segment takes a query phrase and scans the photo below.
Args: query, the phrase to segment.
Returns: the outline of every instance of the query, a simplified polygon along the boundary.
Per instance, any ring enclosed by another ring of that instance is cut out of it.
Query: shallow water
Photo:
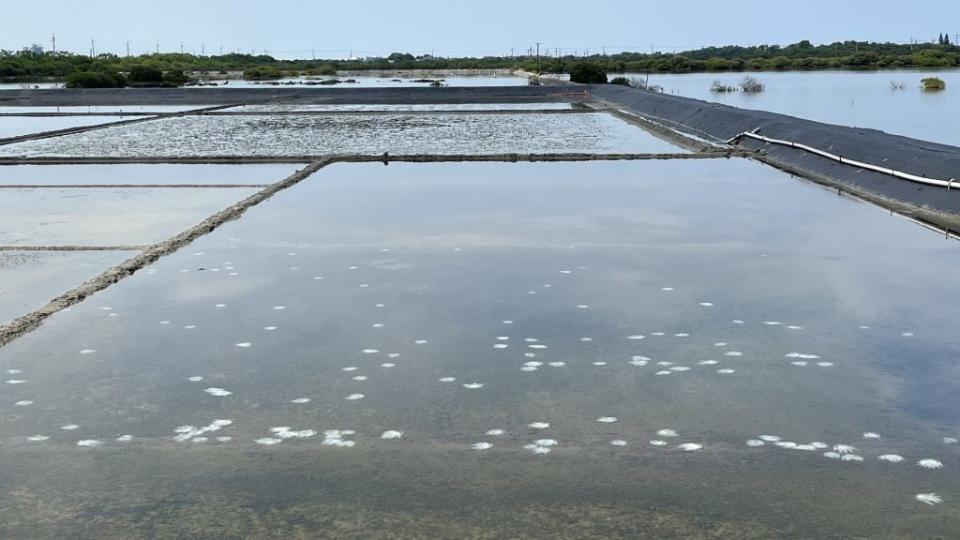
[[[41,89],[63,88],[63,82],[31,82],[29,83],[0,83],[0,91],[7,90]]]
[[[0,191],[0,245],[18,246],[121,246],[150,244],[162,241],[201,222],[209,216],[257,192],[257,188],[199,188],[169,189],[143,188],[100,188],[78,189],[54,188],[11,188]]]
[[[106,269],[134,256],[136,252],[75,252],[5,251],[0,253],[0,325],[38,309],[54,298],[92,278]]]
[[[419,154],[526,153],[683,152],[677,147],[607,114],[545,115],[514,114],[484,115],[365,116],[359,115],[317,116],[313,115],[184,117],[146,122],[91,132],[9,145],[0,148],[0,155],[49,156],[185,156],[262,155],[289,155],[347,153],[374,154]]]
[[[540,103],[495,103],[473,104],[412,104],[408,105],[386,104],[374,104],[364,105],[360,104],[344,105],[310,104],[284,104],[246,105],[229,109],[231,111],[268,112],[280,111],[284,112],[291,111],[425,111],[448,110],[480,111],[499,110],[558,110],[569,109],[573,106],[568,102],[562,102],[550,103],[542,102]]]
[[[303,166],[302,164],[246,164],[240,165],[218,164],[92,164],[88,165],[18,165],[0,166],[0,185],[81,185],[200,184],[270,184],[285,179]]]
[[[832,71],[749,73],[767,86],[762,94],[717,94],[710,92],[711,83],[716,80],[735,87],[746,74],[740,73],[718,74],[650,75],[650,84],[663,86],[665,92],[744,108],[770,111],[832,124],[872,128],[919,139],[960,146],[960,134],[955,127],[960,124],[960,70],[892,70],[888,71]],[[937,76],[947,82],[947,91],[927,93],[921,89],[921,78]],[[900,91],[891,89],[891,82],[904,83],[905,89]]]
[[[960,295],[960,285],[941,276],[960,261],[957,245],[903,220],[747,161],[600,162],[545,164],[335,164],[136,275],[51,318],[43,327],[0,350],[0,368],[17,370],[0,406],[1,529],[6,536],[103,535],[118,537],[347,535],[566,537],[950,537],[960,524],[960,452],[943,437],[957,437],[960,342],[946,299]],[[798,444],[852,445],[863,462],[832,459],[814,451],[745,444],[768,434]],[[915,498],[928,492],[942,496],[942,505],[926,505]],[[940,470],[917,466],[925,457],[943,462]],[[905,456],[899,465],[877,459],[888,453]]]
[[[0,117],[0,138],[10,138],[30,134],[76,127],[102,124],[124,120],[122,117],[85,116],[87,117]]]
[[[128,112],[145,113],[150,112],[163,113],[180,112],[200,108],[214,107],[216,105],[206,105],[202,106],[192,105],[121,105],[115,106],[90,105],[86,106],[0,106],[0,113],[12,113],[16,114],[31,113],[118,113]]]

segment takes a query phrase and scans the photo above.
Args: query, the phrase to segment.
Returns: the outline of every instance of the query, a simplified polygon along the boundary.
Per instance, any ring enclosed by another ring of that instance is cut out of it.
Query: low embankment
[[[159,89],[15,90],[0,92],[0,105],[31,106],[112,105],[221,105],[260,102],[315,104],[387,104],[391,105],[574,102],[592,101],[655,132],[676,132],[725,147],[730,144],[757,151],[755,159],[951,230],[960,230],[960,185],[954,186],[953,181],[960,181],[960,148],[888,134],[877,130],[831,125],[769,112],[740,109],[709,102],[609,85],[559,85],[541,86],[410,88],[201,88]],[[772,144],[759,138],[779,141]]]
[[[57,89],[7,90],[0,93],[0,106],[98,106],[121,105],[219,105],[258,102],[270,100],[276,103],[325,104],[387,104],[400,105],[433,104],[532,103],[583,101],[589,99],[584,87],[503,86],[499,87],[459,87],[313,88],[182,88],[160,89]]]

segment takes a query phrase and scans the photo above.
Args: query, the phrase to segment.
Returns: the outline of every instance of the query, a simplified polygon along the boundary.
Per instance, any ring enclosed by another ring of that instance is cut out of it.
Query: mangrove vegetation
[[[205,78],[224,78],[229,74],[255,80],[272,80],[290,76],[334,76],[338,70],[384,70],[519,69],[549,73],[570,73],[579,65],[587,65],[606,73],[642,72],[655,73],[728,72],[840,69],[947,68],[960,66],[960,47],[945,38],[936,43],[916,44],[878,43],[850,41],[819,45],[804,41],[785,46],[776,45],[711,47],[674,53],[655,52],[651,53],[630,52],[591,55],[491,56],[479,58],[446,58],[397,52],[385,57],[351,59],[285,60],[266,55],[241,54],[237,53],[209,56],[178,53],[125,56],[102,54],[92,57],[63,51],[53,52],[30,48],[19,51],[0,51],[0,79],[22,81],[47,79],[70,80],[76,85],[131,84],[182,84],[189,80],[201,81]],[[139,80],[132,72],[142,67],[154,70],[151,81]],[[156,80],[155,73],[168,74]]]

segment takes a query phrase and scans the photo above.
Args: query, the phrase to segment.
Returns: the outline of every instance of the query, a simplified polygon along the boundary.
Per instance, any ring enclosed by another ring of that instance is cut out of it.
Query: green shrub
[[[941,79],[937,77],[931,77],[922,79],[922,83],[924,91],[941,91],[946,89],[946,83]]]
[[[190,80],[188,76],[182,71],[172,70],[174,71],[168,71],[164,73],[162,78],[164,83],[177,86],[181,86],[185,84]]]
[[[591,63],[577,63],[570,70],[570,81],[575,83],[590,84],[603,84],[607,83],[607,75],[605,70],[597,64]]]
[[[138,85],[158,85],[163,83],[163,72],[153,66],[145,65],[136,65],[130,68],[128,79],[131,84]]]
[[[125,86],[123,79],[119,76],[106,73],[94,72],[76,71],[67,77],[66,88],[121,88]]]
[[[632,86],[631,81],[627,78],[622,76],[618,76],[610,80],[608,84],[627,86]]]
[[[266,80],[279,79],[283,77],[283,73],[281,69],[275,66],[269,65],[261,66],[254,67],[244,70],[243,75],[244,79],[249,80]]]

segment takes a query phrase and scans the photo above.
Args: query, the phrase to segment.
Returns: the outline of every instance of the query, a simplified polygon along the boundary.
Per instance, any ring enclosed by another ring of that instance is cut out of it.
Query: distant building
[[[35,55],[44,55],[44,48],[39,44],[35,43],[23,48],[23,52]]]

